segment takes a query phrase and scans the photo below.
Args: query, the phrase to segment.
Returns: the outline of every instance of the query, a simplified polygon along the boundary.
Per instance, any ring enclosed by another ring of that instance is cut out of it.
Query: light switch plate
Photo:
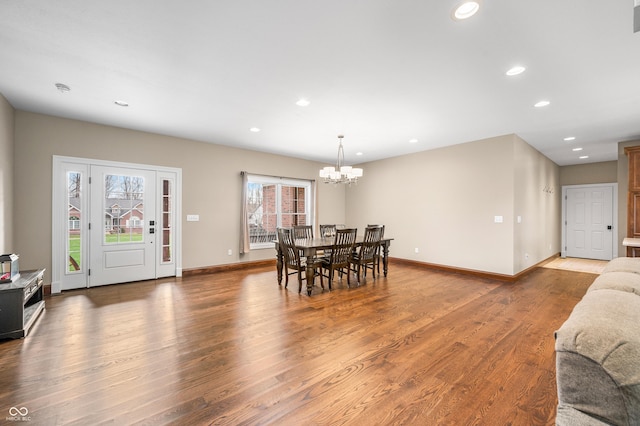
[[[494,216],[494,223],[503,223],[503,216]]]
[[[199,215],[187,215],[187,221],[190,222],[199,221]]]

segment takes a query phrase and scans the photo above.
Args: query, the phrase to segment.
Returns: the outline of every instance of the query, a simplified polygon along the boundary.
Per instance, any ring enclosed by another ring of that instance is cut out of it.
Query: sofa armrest
[[[573,409],[608,424],[623,425],[640,424],[640,296],[630,292],[607,289],[588,292],[575,307],[571,315],[556,333],[556,363],[558,394],[558,411]]]

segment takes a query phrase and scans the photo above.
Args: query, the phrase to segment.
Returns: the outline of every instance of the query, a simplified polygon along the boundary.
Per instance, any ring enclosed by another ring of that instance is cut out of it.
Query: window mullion
[[[278,227],[282,227],[282,219],[281,198],[281,184],[276,184],[276,214]]]

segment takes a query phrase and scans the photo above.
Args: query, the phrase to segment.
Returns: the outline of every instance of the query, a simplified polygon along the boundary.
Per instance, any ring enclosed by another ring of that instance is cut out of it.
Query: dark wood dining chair
[[[367,268],[371,269],[373,277],[375,279],[376,265],[379,261],[380,242],[382,238],[384,230],[383,226],[375,225],[377,226],[367,226],[362,243],[357,251],[353,253],[351,261],[359,283],[361,269],[363,269],[363,277],[366,277],[366,272]]]
[[[277,228],[278,242],[281,248],[283,255],[283,260],[285,271],[285,289],[288,285],[289,275],[297,273],[299,286],[297,291],[301,293],[303,280],[306,276],[306,272],[307,268],[314,268],[314,277],[320,275],[321,285],[323,289],[321,263],[319,260],[315,259],[309,264],[309,260],[301,255],[299,250],[295,246],[293,229],[282,228]]]
[[[336,229],[337,229],[335,224],[333,225],[328,224],[322,225],[322,224],[319,226],[320,230],[320,236],[323,238],[331,237],[335,236]]]
[[[293,227],[294,239],[306,239],[313,238],[313,227],[310,225],[298,225]]]
[[[382,259],[382,254],[380,253],[382,249],[380,245],[376,254],[376,261],[377,271],[379,275],[380,273],[380,263]],[[384,237],[385,225],[372,224],[368,224],[367,227],[382,227],[381,237],[381,241]]]
[[[292,227],[293,233],[293,239],[313,239],[313,229],[311,225],[297,225]],[[299,256],[303,257],[303,252],[301,251]]]
[[[320,233],[320,237],[324,239],[327,238],[334,239],[336,229],[336,225],[331,225],[327,224],[321,225],[323,224],[319,225]],[[325,256],[329,256],[331,250],[329,249],[318,250],[318,257]]]
[[[321,258],[322,270],[322,274],[326,270],[329,281],[328,287],[331,291],[334,272],[337,270],[341,272],[346,272],[347,276],[347,285],[350,286],[350,264],[352,254],[355,244],[357,229],[338,229],[335,234],[334,241],[330,249],[329,255]]]

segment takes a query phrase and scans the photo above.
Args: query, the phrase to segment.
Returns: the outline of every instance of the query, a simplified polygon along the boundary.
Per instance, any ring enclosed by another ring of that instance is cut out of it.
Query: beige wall
[[[386,234],[394,238],[391,248],[391,256],[449,266],[509,275],[513,275],[559,251],[559,223],[558,167],[513,134],[364,164],[365,176],[358,185],[347,190],[347,223],[360,228],[369,223],[382,223],[386,225]],[[541,190],[548,184],[556,187],[556,192],[549,196]],[[516,211],[525,219],[515,231]],[[503,223],[494,223],[494,216],[503,216]],[[524,262],[524,252],[530,255]]]
[[[617,173],[618,161],[611,161],[607,162],[591,163],[586,164],[566,166],[560,167],[560,186],[571,185],[595,184],[606,183],[612,183],[617,182],[618,177]]]
[[[12,107],[1,94],[0,97],[0,254],[17,252],[13,242],[13,182],[14,148],[14,111]]]
[[[365,177],[355,186],[347,187],[318,184],[319,223],[342,223],[362,229],[367,223],[384,223],[387,227],[387,235],[395,238],[391,248],[391,256],[462,268],[509,275],[515,274],[559,251],[559,168],[516,136],[508,135],[365,164]],[[272,258],[274,254],[271,249],[254,251],[243,257],[238,256],[240,193],[240,171],[315,179],[321,163],[232,148],[165,136],[18,111],[15,115],[15,162],[29,165],[15,170],[14,185],[15,218],[16,252],[21,253],[21,268],[51,267],[51,179],[53,155],[131,162],[181,168],[183,172],[183,268],[187,269]],[[185,222],[186,214],[200,214],[200,222]],[[494,216],[503,216],[503,223],[494,223]],[[555,193],[543,192],[545,187],[554,187]],[[227,249],[233,249],[233,256],[227,256]],[[517,224],[518,214],[524,219]]]
[[[15,220],[16,250],[21,256],[21,269],[44,267],[51,271],[51,228],[52,156],[56,155],[147,164],[181,168],[183,173],[183,269],[189,269],[254,260],[275,258],[273,249],[256,250],[242,257],[238,256],[239,226],[241,184],[240,171],[245,170],[252,173],[315,179],[321,163],[255,152],[160,135],[17,111],[15,129],[15,161],[25,166],[16,169],[14,202],[17,213]],[[344,223],[345,189],[319,185],[319,221]],[[186,214],[199,214],[200,222],[186,222]],[[233,250],[233,256],[226,255],[228,248]]]
[[[561,247],[561,190],[559,182],[559,167],[553,162],[518,137],[514,135],[515,192],[514,215],[513,221],[514,231],[514,273],[520,272],[558,253]]]

